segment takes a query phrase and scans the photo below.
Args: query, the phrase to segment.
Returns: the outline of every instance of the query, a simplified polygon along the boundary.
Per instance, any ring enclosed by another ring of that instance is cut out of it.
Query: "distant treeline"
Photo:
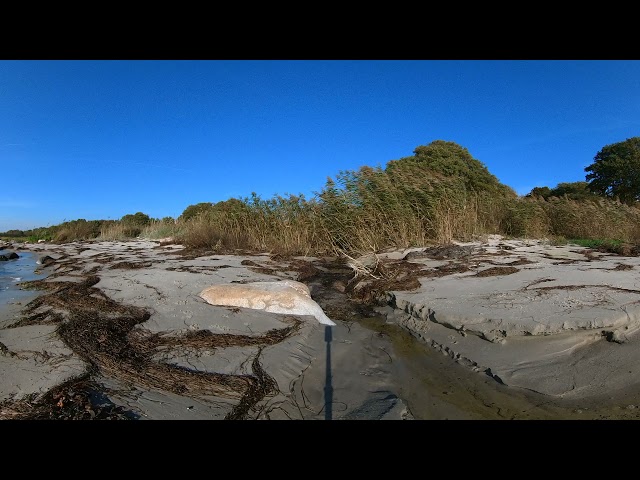
[[[154,219],[141,212],[124,216],[119,220],[89,220],[81,219],[66,221],[58,225],[25,230],[19,230],[15,229],[0,233],[0,238],[13,239],[19,238],[28,241],[42,240],[62,243],[71,241],[96,239],[113,228],[121,230],[125,239],[140,235],[144,228],[150,225],[166,224],[173,225],[176,221],[171,217],[166,217],[162,219]]]
[[[585,170],[591,171],[586,181],[559,184],[555,187],[537,187],[522,198],[491,174],[483,163],[473,158],[466,148],[452,142],[437,140],[425,146],[417,147],[411,156],[388,162],[384,168],[364,166],[357,170],[340,171],[334,178],[327,178],[324,188],[310,199],[300,195],[278,195],[264,200],[253,192],[250,197],[230,199],[215,203],[206,202],[188,206],[178,218],[153,219],[141,212],[126,215],[119,220],[73,220],[55,226],[24,231],[16,230],[0,233],[0,237],[21,237],[30,241],[41,239],[56,242],[97,239],[112,240],[138,237],[155,238],[171,237],[190,247],[224,250],[243,249],[297,255],[316,255],[328,253],[344,253],[353,254],[460,240],[469,240],[485,234],[497,233],[517,237],[568,239],[611,239],[636,243],[640,238],[640,184],[635,197],[627,187],[622,196],[619,189],[606,188],[602,175],[595,177],[592,172],[601,167],[600,161],[611,159],[601,153],[617,145],[605,147],[596,157],[596,162]],[[615,187],[621,183],[615,177],[612,181]]]

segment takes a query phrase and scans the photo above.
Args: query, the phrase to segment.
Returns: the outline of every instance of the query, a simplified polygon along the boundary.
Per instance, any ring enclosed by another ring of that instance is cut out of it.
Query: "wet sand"
[[[20,312],[3,310],[5,322],[0,332],[0,342],[5,347],[0,358],[0,368],[13,374],[0,380],[0,418],[223,419],[341,419],[345,420],[414,419],[635,419],[640,401],[636,382],[601,395],[568,399],[498,382],[494,377],[463,364],[426,341],[392,315],[384,315],[380,303],[386,291],[352,284],[353,271],[337,260],[302,257],[284,259],[278,256],[245,254],[223,255],[207,252],[189,252],[181,246],[149,241],[97,242],[28,246],[39,255],[49,255],[56,260],[46,268],[47,280],[33,283],[39,296]],[[249,309],[208,305],[197,294],[211,285],[284,280],[298,280],[308,285],[313,298],[337,325],[329,328],[310,316],[285,315]],[[390,287],[416,287],[409,276]]]

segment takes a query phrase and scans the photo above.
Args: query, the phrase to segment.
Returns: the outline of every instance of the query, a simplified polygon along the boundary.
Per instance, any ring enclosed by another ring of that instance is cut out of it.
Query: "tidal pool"
[[[636,387],[605,398],[591,398],[583,400],[567,400],[500,384],[486,374],[473,371],[422,342],[401,326],[387,322],[384,317],[359,317],[357,323],[373,331],[382,340],[388,341],[391,347],[389,352],[393,360],[393,368],[396,393],[407,405],[414,419],[421,420],[500,420],[584,420],[607,419],[640,419],[640,395]]]

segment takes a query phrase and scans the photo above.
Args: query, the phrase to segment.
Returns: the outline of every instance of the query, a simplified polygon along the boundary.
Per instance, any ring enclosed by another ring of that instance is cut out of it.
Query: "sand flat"
[[[297,272],[293,270],[267,272],[266,266],[274,265],[267,254],[241,256],[212,254],[191,258],[180,254],[182,247],[172,245],[164,247],[152,241],[71,243],[62,245],[42,244],[32,247],[41,255],[47,254],[57,260],[45,269],[51,275],[43,282],[54,287],[41,291],[36,309],[28,309],[15,317],[16,323],[1,331],[6,337],[20,331],[40,334],[43,327],[54,338],[78,377],[86,373],[90,362],[98,370],[92,377],[105,388],[101,395],[141,419],[221,419],[225,418],[326,419],[326,404],[341,406],[330,409],[331,419],[343,417],[399,419],[408,417],[402,402],[395,394],[380,395],[393,388],[388,353],[377,348],[368,348],[372,332],[357,325],[345,324],[330,327],[332,351],[327,358],[327,332],[313,316],[276,314],[258,310],[209,305],[197,294],[211,285],[295,279]],[[21,360],[5,354],[3,367],[13,375],[0,377],[0,402],[14,400],[18,391],[38,392],[42,395],[74,377],[71,368],[48,369],[47,376],[27,374]],[[330,397],[326,396],[325,388],[332,380],[336,383]],[[34,344],[34,350],[49,348],[43,344]],[[327,378],[327,365],[333,366],[333,373]]]
[[[456,243],[461,246],[474,247],[476,252],[465,259],[472,271],[442,277],[420,278],[421,287],[411,291],[389,292],[388,299],[393,309],[387,309],[388,317],[407,328],[427,343],[473,369],[489,373],[503,384],[525,388],[553,396],[575,396],[604,395],[612,390],[640,384],[640,370],[627,366],[640,363],[640,258],[600,253],[596,255],[577,245],[552,246],[541,241],[504,240],[496,236],[486,243]],[[525,259],[513,273],[482,276],[482,271]],[[509,249],[501,253],[499,262],[482,254],[497,252],[505,244]]]
[[[386,291],[378,322],[401,326],[434,352],[442,352],[460,371],[431,360],[437,370],[423,372],[408,365],[399,353],[409,345],[389,338],[381,329],[341,316],[334,327],[321,326],[313,316],[287,315],[249,309],[208,305],[198,295],[206,286],[297,279],[299,266],[307,263],[324,275],[334,268],[317,258],[273,259],[268,255],[186,254],[182,246],[143,240],[128,242],[80,242],[62,245],[42,244],[27,247],[56,261],[42,269],[49,274],[37,296],[22,312],[12,311],[0,330],[0,340],[6,348],[0,358],[5,375],[0,378],[0,404],[43,398],[47,393],[89,373],[99,387],[99,397],[139,419],[413,419],[408,400],[425,418],[502,418],[508,410],[515,416],[581,415],[582,409],[566,410],[553,401],[620,398],[619,402],[640,403],[639,292],[640,259],[593,252],[578,246],[554,246],[541,241],[492,238],[485,242],[455,243],[459,250],[435,249],[430,256],[415,248],[379,255],[393,269],[402,264],[406,272],[426,272],[412,288]],[[345,289],[344,282],[315,280],[310,286],[312,296],[334,296]],[[634,414],[616,404],[600,415],[609,418]],[[525,392],[538,392],[539,397],[523,401]],[[372,282],[360,278],[362,286]]]

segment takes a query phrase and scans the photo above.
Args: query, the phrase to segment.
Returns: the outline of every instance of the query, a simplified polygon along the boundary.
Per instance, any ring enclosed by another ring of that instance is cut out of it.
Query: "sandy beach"
[[[194,420],[233,419],[398,420],[425,419],[637,419],[640,406],[640,352],[638,348],[640,260],[569,245],[555,246],[535,240],[507,240],[494,235],[486,241],[379,253],[374,266],[359,258],[354,267],[369,266],[370,277],[337,258],[291,257],[247,253],[221,254],[186,249],[170,242],[140,240],[125,242],[79,242],[64,244],[13,244],[13,250],[37,253],[47,278],[22,284],[38,295],[21,309],[3,307],[0,322],[0,419],[159,419]],[[305,283],[312,298],[336,325],[324,325],[311,315],[294,315],[241,307],[211,305],[198,294],[215,285],[239,285],[286,280]]]

